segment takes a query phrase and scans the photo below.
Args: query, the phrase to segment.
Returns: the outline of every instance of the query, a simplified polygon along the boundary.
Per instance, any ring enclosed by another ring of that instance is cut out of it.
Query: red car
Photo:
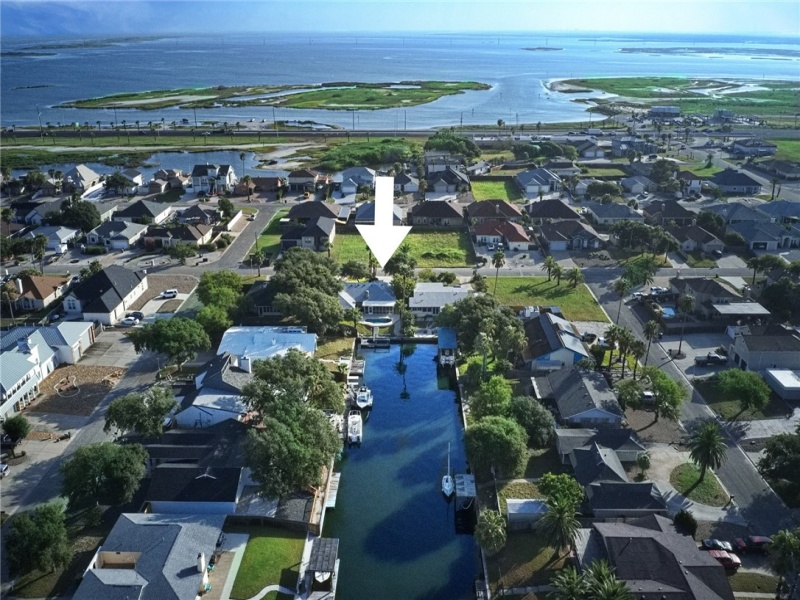
[[[764,536],[747,536],[743,538],[735,538],[732,543],[733,551],[739,553],[743,553],[747,552],[754,553],[766,553],[768,550],[771,543],[771,538]]]
[[[709,550],[708,554],[721,563],[725,570],[732,571],[737,571],[741,565],[741,561],[737,555],[720,550]]]

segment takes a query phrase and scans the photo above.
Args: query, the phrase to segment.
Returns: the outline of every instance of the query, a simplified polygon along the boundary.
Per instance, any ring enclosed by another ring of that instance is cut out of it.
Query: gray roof
[[[146,278],[146,273],[138,271],[133,271],[117,265],[110,265],[87,279],[83,280],[70,293],[81,301],[83,313],[109,313],[122,303],[123,299]]]
[[[356,306],[365,302],[378,302],[382,303],[391,302],[396,302],[396,297],[389,283],[384,281],[374,281],[361,283],[345,282],[343,290],[339,292],[340,304],[345,308],[351,308]]]
[[[591,226],[576,220],[564,220],[551,223],[545,223],[539,226],[539,234],[543,239],[549,243],[556,241],[569,241],[579,237],[589,240],[600,239],[596,232]]]
[[[447,305],[467,297],[472,291],[471,285],[452,285],[448,286],[439,282],[418,282],[415,287],[413,296],[409,300],[409,307],[412,309],[420,309],[430,307],[437,307],[441,308]]]
[[[565,203],[557,199],[548,199],[529,203],[526,208],[531,218],[540,219],[558,219],[579,220],[581,216]]]
[[[23,237],[32,239],[40,235],[43,235],[52,241],[59,241],[60,243],[64,243],[78,234],[78,230],[61,226],[41,226],[27,233]]]
[[[346,169],[341,172],[341,177],[342,181],[346,181],[349,179],[358,185],[373,185],[376,174],[375,170],[362,166],[357,166]]]
[[[312,543],[312,547],[307,570],[313,572],[334,572],[338,552],[339,539],[333,538],[315,538]]]
[[[533,170],[524,171],[516,175],[516,179],[521,186],[526,187],[532,184],[540,186],[548,186],[554,182],[560,182],[561,178],[557,175],[546,169],[541,168],[531,169]]]
[[[769,217],[761,206],[757,209],[744,203],[743,202],[731,202],[715,204],[703,208],[702,210],[722,216],[726,223],[733,221],[769,221]]]
[[[761,184],[748,175],[732,169],[726,169],[717,173],[710,178],[710,181],[719,186],[754,186],[761,187]]]
[[[375,204],[374,200],[369,202],[366,202],[357,207],[355,217],[356,222],[374,223],[375,213]],[[404,211],[402,207],[392,204],[393,218],[393,224],[397,225],[402,224],[404,216]]]
[[[570,322],[552,313],[540,313],[525,322],[524,329],[528,344],[526,349],[525,358],[535,360],[552,352],[565,348],[584,357],[588,357],[588,352]]]
[[[782,219],[785,218],[796,218],[800,217],[800,202],[796,202],[784,200],[780,200],[762,204],[756,208],[757,210],[771,217]]]
[[[316,349],[317,337],[315,333],[308,333],[304,327],[238,326],[233,326],[225,331],[217,351],[220,354],[227,352],[237,356],[245,356],[253,360],[267,359],[273,356],[285,354],[291,347],[312,356]]]
[[[440,181],[442,181],[449,185],[453,185],[464,184],[469,185],[469,176],[465,173],[448,166],[444,171],[437,171],[429,175],[427,182],[429,186],[431,186]]]
[[[334,219],[325,217],[317,217],[319,218],[312,219],[302,233],[302,237],[330,237],[331,232],[335,229],[335,223]]]
[[[628,477],[615,451],[593,442],[588,447],[575,449],[572,454],[571,459],[575,472],[575,478],[582,486],[586,486],[593,482],[602,481],[629,482]]]
[[[198,554],[204,553],[207,561],[212,556],[225,519],[225,515],[165,514],[122,514],[101,546],[100,552],[119,552],[134,553],[138,555],[133,569],[96,568],[88,570],[72,600],[105,600],[125,597],[122,592],[134,592],[130,597],[139,600],[183,600],[196,597],[202,578],[202,573],[197,570]]]
[[[784,352],[800,352],[800,337],[795,330],[786,328],[778,324],[770,324],[763,326],[749,326],[749,333],[743,335],[742,341],[747,348],[751,351]]]
[[[626,510],[644,510],[663,511],[668,508],[660,489],[653,482],[625,482],[599,481],[586,486],[586,494],[592,510],[605,510],[614,509],[622,511]]]
[[[551,397],[555,399],[562,418],[566,420],[588,410],[596,408],[617,416],[621,419],[624,415],[612,390],[601,373],[595,372],[588,372],[575,368],[563,368],[544,377],[536,378],[536,383],[542,398]]]
[[[598,218],[614,218],[636,220],[643,220],[644,217],[632,208],[625,204],[612,202],[605,204],[594,202],[586,202],[581,205],[594,214]]]
[[[127,207],[116,211],[113,218],[140,218],[145,217],[154,218],[171,209],[169,204],[161,204],[149,201],[140,200]]]
[[[721,240],[706,230],[699,226],[695,225],[690,225],[692,226],[668,228],[669,233],[673,235],[679,243],[689,240],[693,241],[699,244],[705,244],[716,241],[721,243]]]
[[[19,326],[4,332],[0,332],[0,350],[4,351],[17,345],[17,340],[30,336],[35,332],[42,336],[45,343],[52,348],[65,347],[71,347],[77,343],[86,330],[92,327],[92,323],[84,322],[74,322],[66,321],[48,327],[28,326]]]
[[[292,207],[286,217],[295,220],[303,220],[318,217],[337,218],[337,213],[334,207],[324,202],[318,201],[310,201],[297,204]]]
[[[740,234],[747,242],[762,242],[779,241],[785,237],[800,237],[800,230],[793,227],[787,228],[777,223],[750,221],[739,222],[728,225],[728,229]]]
[[[558,441],[558,446],[564,454],[569,454],[572,450],[584,447],[595,442],[614,451],[633,451],[640,452],[645,450],[644,446],[638,442],[632,429],[602,429],[560,428],[555,430],[555,434]]]
[[[225,392],[241,394],[244,386],[252,380],[252,375],[233,366],[231,353],[224,352],[205,364],[201,369],[201,387],[208,387]]]
[[[94,233],[103,238],[121,238],[130,239],[147,229],[147,225],[140,224],[121,221],[115,221],[112,220],[101,223],[89,233]]]
[[[462,209],[460,205],[456,205],[445,201],[427,201],[416,205],[411,210],[411,216],[414,218],[420,217],[435,218],[453,218],[455,219],[462,218]]]

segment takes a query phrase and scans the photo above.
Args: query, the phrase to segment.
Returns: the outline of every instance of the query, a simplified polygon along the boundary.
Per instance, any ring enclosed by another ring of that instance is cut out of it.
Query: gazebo
[[[305,573],[306,590],[308,590],[308,600],[334,599],[335,595],[339,566],[338,551],[339,539],[333,538],[317,538],[313,542],[309,561]]]

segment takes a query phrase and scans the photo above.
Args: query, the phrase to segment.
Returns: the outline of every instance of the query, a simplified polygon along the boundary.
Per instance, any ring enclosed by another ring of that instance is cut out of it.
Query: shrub
[[[87,255],[101,255],[106,253],[105,247],[97,245],[90,245],[84,247],[83,253]]]
[[[207,243],[209,244],[205,244],[201,245],[201,250],[205,251],[206,252],[212,252],[217,250],[217,245],[214,243]]]
[[[677,529],[681,532],[694,538],[697,531],[698,524],[694,516],[687,510],[683,509],[675,515],[673,522]]]
[[[216,240],[215,245],[216,249],[223,249],[227,247],[228,246],[228,242],[224,239],[221,238]]]

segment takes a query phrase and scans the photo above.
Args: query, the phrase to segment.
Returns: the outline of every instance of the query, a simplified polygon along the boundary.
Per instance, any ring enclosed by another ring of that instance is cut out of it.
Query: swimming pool
[[[674,307],[662,307],[662,317],[666,319],[670,319],[675,317],[676,316],[676,312]]]

